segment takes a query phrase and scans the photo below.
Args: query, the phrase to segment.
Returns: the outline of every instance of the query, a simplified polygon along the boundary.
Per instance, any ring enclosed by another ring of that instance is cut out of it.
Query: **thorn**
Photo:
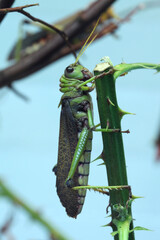
[[[102,164],[98,164],[97,166],[101,166],[106,164],[104,163],[100,163]]]
[[[128,74],[128,72],[124,72],[124,73],[119,76],[124,76]]]
[[[106,218],[112,217],[112,214],[109,215],[104,218]]]
[[[88,190],[93,190],[93,191],[101,193],[108,196],[110,195],[109,192],[101,189],[90,189]]]
[[[119,132],[124,133],[130,134],[128,133],[130,133],[129,128],[128,130],[122,131]]]
[[[102,227],[112,227],[113,226],[112,221],[111,222],[105,225],[102,225]]]
[[[102,152],[98,157],[91,161],[91,163],[96,161],[100,159],[102,159],[104,161],[103,157],[104,158],[103,150]]]
[[[108,215],[109,211],[109,207],[111,207],[111,204],[110,201],[106,209],[106,212]]]
[[[119,111],[120,119],[122,119],[124,115],[131,114],[131,115],[135,115],[135,113],[131,113],[123,110],[119,108]]]
[[[135,199],[144,198],[143,196],[138,196],[132,195],[132,199],[135,200]]]
[[[109,127],[109,119],[107,119],[106,129],[110,128]]]
[[[14,86],[10,84],[9,86],[8,84],[8,88],[13,91],[16,95],[25,101],[29,101],[29,98],[21,93],[13,87]]]
[[[111,101],[109,97],[107,97],[107,101],[108,105],[112,104],[110,105],[115,106],[112,101]]]

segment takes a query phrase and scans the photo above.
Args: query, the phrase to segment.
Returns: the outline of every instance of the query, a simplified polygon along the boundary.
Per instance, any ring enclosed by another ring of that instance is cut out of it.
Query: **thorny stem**
[[[106,119],[108,120],[111,128],[121,128],[121,116],[123,112],[119,107],[117,101],[116,94],[115,81],[119,76],[132,70],[139,69],[149,69],[156,70],[158,73],[160,70],[160,64],[142,63],[127,64],[125,63],[120,64],[113,67],[111,62],[109,58],[107,57],[105,58],[106,68],[102,63],[97,65],[95,69],[95,75],[99,75],[99,72],[108,71],[108,64],[114,68],[113,69],[113,73],[106,75],[102,78],[100,78],[96,81],[96,85],[98,105],[99,113],[100,115],[101,127],[104,128],[106,123]],[[113,186],[116,185],[126,185],[128,184],[123,143],[121,133],[102,133],[103,141],[103,145],[104,161],[106,165],[108,180],[109,185]],[[129,234],[129,240],[134,240],[133,225],[132,221],[131,206],[128,208],[129,199],[131,194],[124,189],[121,191],[110,191],[110,202],[111,204],[113,229],[115,231],[117,226],[119,234],[114,237],[118,240],[124,239],[128,239]],[[116,220],[117,216],[114,206],[121,206],[124,210],[127,210],[127,222],[122,221],[122,225],[121,226],[121,221]],[[128,231],[130,227],[131,231]],[[103,65],[103,70],[101,69]],[[122,228],[123,224],[123,230]]]
[[[23,210],[29,214],[32,219],[36,221],[44,227],[49,233],[52,239],[61,240],[68,240],[68,239],[58,232],[55,227],[52,226],[52,224],[43,218],[38,211],[36,211],[23,201],[18,197],[5,185],[1,179],[0,180],[0,197],[4,197],[9,200],[16,205],[22,207]]]
[[[124,151],[122,138],[121,131],[116,133],[102,133],[103,141],[103,145],[104,159],[103,159],[106,165],[108,180],[108,184],[111,186],[124,185],[128,185],[126,168]],[[110,128],[116,128],[121,129],[120,118],[119,113],[119,109],[116,96],[115,83],[113,76],[113,74],[109,74],[101,78],[96,81],[97,98],[101,124],[101,127],[104,128],[106,123],[107,118],[109,122]],[[125,189],[121,191],[110,191],[110,200],[112,212],[112,221],[116,217],[116,213],[113,208],[113,204],[120,204],[125,207],[130,195],[129,190]],[[135,238],[133,232],[129,237],[130,240]],[[116,226],[113,224],[113,230],[116,231]],[[100,72],[95,71],[95,75],[99,75]],[[118,236],[115,236],[115,239],[119,239]],[[111,101],[114,104],[110,104]]]

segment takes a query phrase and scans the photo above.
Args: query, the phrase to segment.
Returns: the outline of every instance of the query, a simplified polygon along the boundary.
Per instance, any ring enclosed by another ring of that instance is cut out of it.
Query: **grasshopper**
[[[120,129],[109,129],[108,126],[104,129],[97,129],[93,121],[93,109],[91,97],[89,93],[94,89],[95,85],[94,81],[98,78],[109,73],[110,69],[109,68],[108,73],[103,73],[95,77],[89,70],[78,63],[79,58],[94,39],[91,40],[89,44],[85,47],[92,33],[91,34],[76,59],[75,63],[71,64],[65,69],[64,73],[60,79],[60,90],[63,94],[60,101],[61,109],[59,138],[58,161],[57,165],[53,169],[56,175],[56,181],[57,193],[63,206],[65,207],[67,214],[71,217],[76,218],[81,211],[83,206],[86,194],[86,189],[82,189],[74,190],[73,187],[78,186],[87,186],[88,184],[89,167],[92,145],[92,131],[113,132],[120,132]],[[91,82],[91,86],[86,85]]]

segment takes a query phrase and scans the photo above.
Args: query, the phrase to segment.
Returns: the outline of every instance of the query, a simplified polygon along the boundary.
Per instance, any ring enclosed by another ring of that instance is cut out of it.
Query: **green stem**
[[[137,63],[129,64],[124,63],[114,66],[114,71],[115,71],[113,75],[114,79],[116,80],[119,76],[132,70],[141,69],[146,69],[155,70],[153,69],[157,70],[158,73],[160,70],[160,64],[143,63]]]
[[[102,78],[100,78],[96,81],[97,99],[101,125],[102,128],[105,128],[107,122],[109,122],[109,128],[114,129],[121,129],[121,125],[120,123],[122,116],[127,113],[123,111],[119,108],[117,101],[115,86],[115,81],[119,76],[124,74],[132,70],[139,69],[151,69],[155,70],[160,71],[160,64],[142,63],[127,64],[125,63],[120,64],[113,67],[113,65],[108,57],[104,57],[103,59],[105,63],[98,64],[95,69],[95,74],[96,76],[100,74],[104,71],[108,73],[107,75]],[[108,182],[110,186],[121,185],[128,185],[127,177],[125,160],[123,144],[122,137],[121,133],[106,133],[102,132],[102,135],[104,148],[103,156],[104,154],[104,160],[107,170]],[[115,209],[112,207],[117,204],[125,208],[127,207],[127,201],[129,197],[129,193],[126,189],[119,191],[110,191],[110,199],[112,214],[112,223],[115,223],[117,218]],[[116,226],[118,229],[118,235],[114,238],[121,240],[128,239],[129,227],[133,229],[133,224],[131,220],[132,219],[131,212],[131,207],[127,209],[130,219],[125,226],[125,222],[120,223],[120,225],[114,224],[113,226],[113,230],[116,230]],[[134,240],[133,230],[131,230],[131,234],[129,236],[129,240]],[[123,229],[121,224],[124,224]]]
[[[119,224],[118,228],[119,240],[128,240],[129,234],[129,230],[130,222],[126,220],[127,221],[120,223],[122,224]]]
[[[123,185],[128,185],[127,175],[126,170],[125,158],[123,145],[122,136],[120,132],[115,133],[102,133],[103,144],[104,154],[104,161],[106,165],[108,180],[108,185],[112,186]],[[104,128],[106,127],[106,122],[109,121],[109,128],[114,129],[121,129],[119,109],[116,96],[115,85],[115,80],[113,74],[109,74],[97,80],[96,81],[97,98],[98,104],[98,108],[100,117],[101,127]],[[110,191],[110,201],[111,205],[112,213],[112,219],[116,218],[116,212],[113,210],[112,206],[118,203],[124,206],[129,198],[129,191],[126,189],[119,191]],[[134,234],[130,234],[129,240],[134,240]],[[113,224],[113,230],[116,230],[116,226]],[[95,75],[97,75],[100,73],[96,70]],[[115,239],[118,239],[118,236],[115,236]]]
[[[24,211],[25,211],[29,214],[32,219],[36,221],[44,227],[49,233],[51,237],[52,238],[58,240],[68,240],[67,238],[62,235],[57,231],[55,227],[53,227],[51,223],[46,220],[36,211],[29,206],[12,192],[3,182],[4,181],[0,180],[0,196],[4,197],[11,201],[13,203],[17,205],[18,206],[22,207]]]

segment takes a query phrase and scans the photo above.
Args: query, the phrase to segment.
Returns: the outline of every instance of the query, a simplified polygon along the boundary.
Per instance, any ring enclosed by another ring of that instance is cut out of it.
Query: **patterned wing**
[[[59,146],[58,153],[57,175],[56,185],[57,189],[57,193],[59,197],[62,204],[66,209],[67,214],[72,217],[76,218],[76,217],[78,213],[79,206],[78,199],[78,191],[73,190],[65,185],[65,181],[68,175],[73,157],[78,140],[78,134],[76,122],[74,118],[70,107],[70,103],[68,99],[63,99],[62,104],[62,108],[60,120]],[[78,173],[76,170],[73,180],[75,186],[78,186]]]

